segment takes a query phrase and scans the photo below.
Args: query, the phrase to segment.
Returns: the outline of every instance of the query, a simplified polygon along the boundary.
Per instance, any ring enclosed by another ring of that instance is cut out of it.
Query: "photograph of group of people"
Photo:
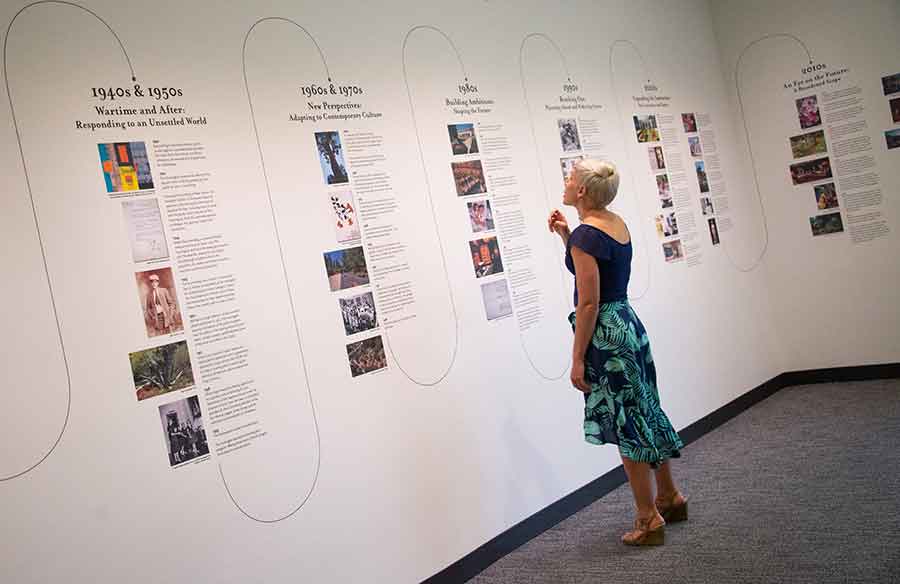
[[[813,132],[790,137],[789,140],[793,158],[796,159],[827,152],[827,145],[824,130],[820,129]]]
[[[159,406],[159,413],[165,438],[170,466],[175,466],[209,454],[209,450],[201,407],[198,396],[193,396]]]
[[[387,360],[382,337],[379,335],[349,344],[346,347],[351,374],[354,378],[359,376],[386,368],[387,364]]]
[[[814,193],[817,209],[821,211],[837,208],[839,207],[838,197],[834,181],[814,186]]]
[[[794,185],[798,185],[832,178],[832,169],[828,156],[816,159],[797,163],[790,165],[790,173]]]
[[[451,163],[451,167],[456,190],[458,196],[464,196],[487,193],[487,188],[484,171],[480,160],[471,160],[473,161],[457,162]]]
[[[798,117],[801,129],[808,129],[820,125],[822,120],[816,95],[799,98],[795,100]]]
[[[474,240],[469,242],[471,257],[476,278],[480,278],[500,273],[504,271],[500,248],[496,235]]]
[[[488,231],[493,231],[495,227],[491,203],[489,199],[480,199],[482,200],[468,201],[467,204],[468,214],[472,231],[474,233],[480,233]]]
[[[324,180],[327,185],[331,185],[344,184],[349,182],[349,177],[346,164],[344,159],[342,143],[339,132],[335,131],[315,132],[315,140],[320,164]]]
[[[815,236],[844,232],[844,227],[840,211],[819,215],[813,216],[809,218],[812,234],[815,238]]]
[[[565,152],[582,151],[581,142],[576,120],[570,118],[566,119],[558,119],[557,122],[562,150]]]
[[[107,193],[116,193],[149,189],[153,189],[154,187],[147,150],[144,142],[98,143],[100,161]]]
[[[378,321],[376,308],[373,293],[370,291],[357,295],[338,299],[346,335],[352,335],[373,329],[378,326]]]

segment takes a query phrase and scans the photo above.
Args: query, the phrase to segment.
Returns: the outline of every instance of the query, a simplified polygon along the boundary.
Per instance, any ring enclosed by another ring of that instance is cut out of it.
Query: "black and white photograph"
[[[374,299],[372,291],[357,295],[339,299],[339,303],[346,335],[351,335],[372,329],[378,326],[377,314]]]
[[[715,246],[720,244],[720,239],[717,225],[717,221],[714,217],[707,220],[712,244]]]
[[[715,211],[714,206],[712,200],[708,197],[701,197],[700,199],[702,215],[707,216],[714,215]]]
[[[560,158],[560,164],[563,180],[564,184],[566,180],[574,167],[576,163],[584,159],[584,157],[580,155],[577,156],[565,157]]]
[[[558,119],[558,126],[561,143],[562,150],[568,152],[581,150],[581,144],[577,124],[575,119]]]
[[[198,396],[193,396],[159,406],[159,411],[167,449],[170,466],[176,466],[180,464],[209,454],[209,449],[200,402]]]
[[[650,166],[652,171],[657,172],[655,171],[665,170],[666,166],[663,150],[661,146],[652,146],[648,148],[648,154]]]

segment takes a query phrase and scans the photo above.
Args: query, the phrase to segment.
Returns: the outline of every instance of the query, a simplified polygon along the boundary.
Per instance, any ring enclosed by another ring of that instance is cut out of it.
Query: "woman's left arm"
[[[590,385],[585,378],[585,368],[584,357],[594,332],[599,311],[600,286],[599,277],[599,271],[596,259],[578,247],[573,245],[570,249],[576,275],[576,286],[578,294],[578,304],[575,311],[576,318],[571,371],[570,376],[572,384],[581,391],[587,393],[591,391]]]

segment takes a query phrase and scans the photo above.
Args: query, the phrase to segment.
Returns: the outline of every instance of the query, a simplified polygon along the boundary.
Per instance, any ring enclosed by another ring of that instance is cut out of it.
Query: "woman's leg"
[[[653,495],[652,482],[650,478],[650,467],[648,463],[637,462],[622,456],[623,465],[631,487],[635,501],[637,512],[639,518],[651,518],[656,516],[657,512]]]
[[[671,472],[670,460],[666,460],[665,462],[661,463],[654,473],[657,489],[656,502],[656,506],[661,509],[666,508],[683,503],[684,499],[675,485]]]

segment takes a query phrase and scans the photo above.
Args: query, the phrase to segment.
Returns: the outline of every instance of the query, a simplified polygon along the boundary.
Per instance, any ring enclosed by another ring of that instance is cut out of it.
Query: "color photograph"
[[[170,466],[175,466],[202,456],[209,454],[209,450],[200,403],[197,395],[159,406],[159,412],[164,433]]]
[[[662,146],[653,146],[648,148],[648,154],[650,166],[652,171],[657,172],[655,171],[665,170],[666,166]]]
[[[346,335],[351,335],[372,329],[378,326],[377,314],[374,299],[372,291],[366,293],[339,299],[339,303]]]
[[[832,171],[829,158],[826,157],[810,161],[792,164],[790,168],[791,177],[794,185],[832,178]]]
[[[677,261],[683,259],[684,255],[681,240],[674,240],[672,241],[663,243],[662,246],[665,261],[668,263]]]
[[[183,321],[178,305],[175,283],[171,268],[168,267],[135,273],[139,300],[142,307],[146,333],[150,338],[183,330]]]
[[[480,160],[474,160],[474,161],[451,163],[453,175],[458,196],[463,196],[486,193],[487,189],[482,164]]]
[[[711,239],[712,245],[720,245],[720,239],[718,230],[717,226],[717,222],[715,218],[709,218],[708,221],[708,227]]]
[[[693,137],[688,137],[688,143],[690,152],[692,157],[702,157],[702,149],[700,141],[700,138],[696,136],[691,136]]]
[[[575,119],[558,119],[558,126],[561,143],[562,150],[567,152],[572,151],[577,151],[581,150],[581,145],[577,125]]]
[[[174,343],[135,352],[129,354],[130,363],[137,400],[139,401],[174,391],[190,388],[194,385],[194,379],[190,357],[186,341],[179,341]]]
[[[708,197],[702,197],[700,199],[702,215],[706,216],[715,214],[715,212],[712,200]]]
[[[492,230],[495,228],[490,200],[476,200],[467,203],[468,213],[471,226],[473,233],[478,233]]]
[[[659,199],[670,198],[672,197],[669,178],[667,174],[660,174],[655,176],[658,192]]]
[[[795,100],[797,111],[801,129],[805,129],[819,125],[822,122],[817,101],[817,97],[814,95],[801,98]]]
[[[365,256],[361,246],[357,246],[352,248],[327,252],[323,254],[327,274],[331,291],[342,290],[370,283]]]
[[[885,136],[887,149],[892,149],[900,147],[900,129],[895,129],[893,130],[885,131]]]
[[[655,221],[658,235],[663,238],[679,234],[676,217],[674,212],[670,212],[656,216]]]
[[[840,212],[835,212],[822,215],[813,216],[809,218],[813,237],[816,236],[843,232],[844,228]]]
[[[824,130],[817,130],[817,131],[805,134],[794,136],[789,138],[793,158],[800,158],[812,155],[825,153],[827,150],[826,140]]]
[[[348,183],[349,179],[346,166],[343,155],[342,145],[339,133],[335,131],[327,131],[325,132],[315,132],[315,139],[318,152],[319,160],[323,175],[326,184],[330,185]]]
[[[460,124],[452,124],[448,125],[449,139],[453,155],[460,155],[475,154],[479,152],[474,126],[472,123],[462,123]]]
[[[351,190],[334,192],[330,194],[330,199],[332,210],[332,220],[334,224],[337,243],[342,244],[352,242],[360,239],[361,235],[355,208],[354,196]]]
[[[472,261],[476,277],[479,278],[503,272],[503,265],[499,245],[496,237],[492,236],[487,238],[477,239],[469,242]]]
[[[683,113],[681,114],[684,131],[687,133],[693,133],[698,131],[698,129],[695,114],[691,113]]]
[[[889,104],[893,123],[900,123],[900,97],[890,99]]]
[[[700,193],[707,193],[710,189],[707,174],[705,168],[705,162],[701,160],[694,163],[699,186]]]
[[[119,142],[98,144],[99,155],[107,193],[115,193],[150,189],[154,188],[150,167],[149,160],[144,142]]]
[[[512,314],[513,310],[507,281],[505,278],[489,282],[481,285],[481,289],[486,316],[488,321],[494,320]]]
[[[364,374],[383,369],[387,366],[387,361],[383,341],[381,336],[376,336],[367,339],[349,344],[346,347],[351,374],[354,378]]]
[[[826,210],[836,208],[839,206],[838,196],[837,196],[835,184],[832,182],[814,186],[814,193],[818,210]]]
[[[889,95],[900,92],[900,72],[892,75],[888,76],[882,78],[882,83],[884,95]]]
[[[658,142],[660,138],[656,117],[653,115],[639,116],[634,114],[633,121],[638,142],[642,143],[651,142]]]

